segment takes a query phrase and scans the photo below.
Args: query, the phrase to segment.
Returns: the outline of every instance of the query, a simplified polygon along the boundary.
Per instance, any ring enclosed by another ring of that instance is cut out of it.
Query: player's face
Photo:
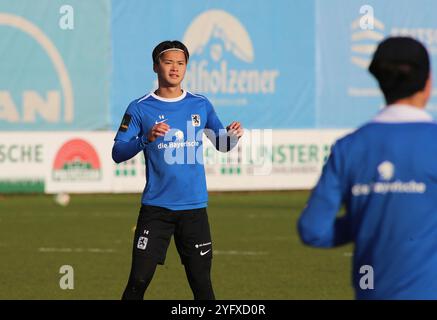
[[[174,87],[179,86],[183,79],[185,75],[186,69],[186,62],[184,53],[180,51],[167,51],[160,56],[159,63],[154,69],[157,74],[160,86],[167,86]]]

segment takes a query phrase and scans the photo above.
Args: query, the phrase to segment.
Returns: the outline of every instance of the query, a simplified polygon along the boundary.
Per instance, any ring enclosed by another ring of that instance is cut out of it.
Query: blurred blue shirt
[[[437,299],[437,125],[426,111],[405,105],[394,105],[385,108],[374,120],[336,142],[319,180],[298,222],[298,231],[303,242],[314,247],[332,247],[351,242],[355,244],[353,259],[353,282],[357,299]],[[371,266],[373,270],[373,290],[360,285],[360,281],[364,275],[359,269],[364,266]],[[343,204],[346,212],[342,217],[337,216]]]

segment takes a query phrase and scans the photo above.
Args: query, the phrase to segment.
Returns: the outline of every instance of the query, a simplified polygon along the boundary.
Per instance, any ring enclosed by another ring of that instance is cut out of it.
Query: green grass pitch
[[[119,299],[126,283],[130,267],[133,231],[139,208],[140,195],[108,195],[72,195],[70,206],[62,207],[53,202],[53,196],[43,195],[4,195],[0,197],[0,299]],[[308,196],[308,192],[291,192],[229,193],[211,194],[208,210],[215,254],[213,260],[212,279],[217,299],[354,299],[350,279],[352,245],[327,250],[310,248],[301,244],[296,231],[296,222]],[[174,245],[173,240],[167,253],[166,265],[159,266],[151,284],[144,299],[193,299]],[[74,290],[62,290],[58,284],[62,276],[59,272],[61,265],[71,265],[74,270]]]

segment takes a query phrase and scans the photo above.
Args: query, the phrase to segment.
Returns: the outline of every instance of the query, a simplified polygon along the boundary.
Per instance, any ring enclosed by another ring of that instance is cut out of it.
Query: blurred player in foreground
[[[404,37],[394,37],[384,40],[378,47],[369,68],[370,73],[376,78],[384,95],[387,105],[374,119],[351,134],[337,141],[334,146],[317,185],[313,191],[298,223],[299,234],[304,243],[317,247],[335,247],[352,241],[355,245],[353,260],[353,282],[357,299],[437,299],[437,125],[424,109],[432,91],[429,56],[424,46],[416,40]],[[342,217],[336,216],[343,204],[346,212]]]
[[[195,299],[215,299],[210,277],[212,253],[212,243],[206,208],[208,197],[203,163],[202,136],[204,132],[219,151],[227,152],[236,145],[243,132],[240,122],[232,122],[225,130],[210,102],[205,97],[182,90],[181,83],[184,78],[189,57],[189,53],[185,45],[178,41],[164,41],[155,47],[152,54],[154,71],[157,75],[159,89],[131,102],[126,111],[115,139],[112,155],[115,162],[126,161],[142,151],[145,157],[147,181],[142,197],[142,204],[137,223],[134,239],[131,272],[122,299],[143,299],[145,291],[153,277],[157,264],[163,264],[172,234]]]

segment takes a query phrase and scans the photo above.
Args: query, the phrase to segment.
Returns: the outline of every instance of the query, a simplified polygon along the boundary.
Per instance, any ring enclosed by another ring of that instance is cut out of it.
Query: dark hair
[[[175,40],[173,41],[164,41],[158,44],[154,49],[152,53],[152,57],[154,65],[159,63],[159,58],[163,51],[173,48],[183,50],[185,57],[187,63],[189,59],[189,52],[187,48],[182,42]]]
[[[375,76],[385,97],[387,104],[391,104],[400,99],[408,97],[424,89],[427,80],[429,76],[430,68],[429,57],[425,47],[418,41],[408,37],[393,37],[385,40],[379,44],[369,68],[370,73]]]

